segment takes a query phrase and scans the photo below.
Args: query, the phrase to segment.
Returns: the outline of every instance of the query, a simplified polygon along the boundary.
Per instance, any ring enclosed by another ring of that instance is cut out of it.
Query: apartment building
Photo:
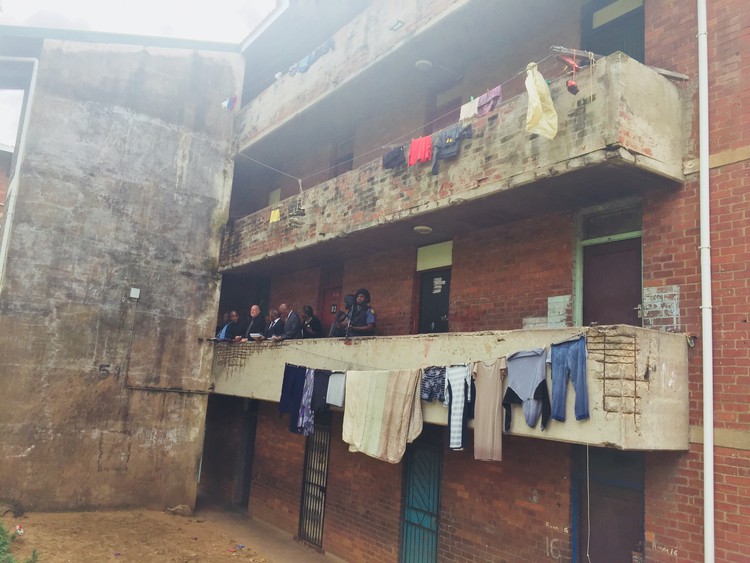
[[[346,294],[366,286],[377,314],[377,338],[218,346],[214,358],[215,394],[209,400],[202,487],[213,496],[237,503],[308,543],[348,560],[535,561],[554,559],[582,561],[701,560],[704,551],[701,292],[699,224],[697,6],[679,2],[448,2],[374,3],[313,37],[298,33],[293,10],[305,21],[304,8],[292,4],[246,44],[246,93],[235,119],[235,169],[230,216],[219,263],[223,279],[220,309],[311,304],[327,327]],[[290,433],[278,410],[285,363],[320,369],[386,370],[485,361],[579,335],[587,335],[591,419],[575,421],[570,390],[567,422],[530,429],[517,414],[503,444],[502,462],[476,461],[471,445],[463,452],[450,449],[447,408],[422,401],[426,428],[397,465],[349,452],[341,436],[346,407],[323,416],[311,437]],[[715,550],[717,561],[747,559],[747,446],[745,322],[747,247],[746,151],[740,105],[748,94],[740,78],[747,49],[747,19],[736,2],[718,2],[709,7],[710,170],[714,316]],[[393,168],[384,167],[382,155],[413,140],[458,124],[463,106],[500,85],[503,99],[485,114],[461,120],[473,128],[456,158]],[[554,139],[527,131],[526,67],[535,61],[550,90],[559,123]]]
[[[709,162],[700,170],[698,20],[696,5],[672,0],[491,1],[483,0],[305,2],[285,1],[240,46],[0,27],[0,79],[27,89],[15,168],[9,184],[0,252],[0,362],[8,407],[0,412],[1,493],[41,509],[193,504],[197,493],[238,505],[314,547],[348,561],[698,561],[714,552],[717,561],[743,561],[750,557],[747,329],[748,195],[745,70],[750,19],[739,0],[721,0],[708,5]],[[575,420],[575,392],[568,390],[565,421],[529,427],[516,406],[499,462],[474,460],[472,424],[463,449],[451,448],[446,406],[422,400],[423,429],[397,464],[350,452],[342,436],[346,407],[317,415],[311,436],[289,432],[289,418],[278,416],[282,381],[287,363],[322,370],[393,370],[485,362],[581,336],[586,338],[589,419]],[[211,345],[216,317],[231,308],[312,305],[327,328],[349,292],[367,287],[377,316],[377,337]],[[472,129],[454,158],[385,168],[384,154],[445,130],[460,122]],[[710,182],[713,342],[707,355],[702,322],[700,227],[702,177]],[[527,66],[533,61],[547,83],[558,124],[554,136],[528,130]],[[713,440],[713,519],[704,519],[704,442]],[[704,356],[713,370],[713,424],[704,429]],[[464,106],[497,94],[477,115]]]

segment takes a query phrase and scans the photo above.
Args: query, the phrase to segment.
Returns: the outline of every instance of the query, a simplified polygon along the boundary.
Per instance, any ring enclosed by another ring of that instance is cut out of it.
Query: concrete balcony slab
[[[542,329],[386,337],[366,337],[349,340],[339,339],[302,340],[273,344],[269,343],[219,344],[215,350],[212,375],[216,393],[279,402],[285,363],[332,370],[363,369],[397,369],[458,364],[497,358],[522,350],[547,346],[579,334],[586,334],[588,350],[587,367],[590,419],[576,422],[573,412],[575,396],[572,388],[567,389],[566,422],[551,421],[545,431],[527,426],[519,408],[514,407],[510,435],[630,450],[687,450],[689,437],[688,406],[688,346],[685,336],[627,326],[606,326],[593,328]],[[422,401],[423,413],[427,423],[447,425],[448,409],[439,403]]]

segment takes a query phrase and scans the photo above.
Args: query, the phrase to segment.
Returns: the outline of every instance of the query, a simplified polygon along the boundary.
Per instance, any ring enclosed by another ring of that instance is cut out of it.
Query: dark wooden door
[[[585,447],[574,448],[574,513],[579,514],[574,522],[575,530],[575,560],[582,563],[605,561],[609,563],[631,563],[642,558],[644,542],[644,481],[644,456],[642,452],[625,452],[600,448],[589,448],[587,457]]]
[[[605,324],[625,324],[635,326],[641,326],[639,311],[642,299],[641,238],[635,238],[626,240],[588,246],[583,248],[583,324],[588,326],[592,323]]]
[[[421,280],[420,297],[419,333],[439,333],[448,332],[449,303],[451,270],[445,269],[422,274]]]

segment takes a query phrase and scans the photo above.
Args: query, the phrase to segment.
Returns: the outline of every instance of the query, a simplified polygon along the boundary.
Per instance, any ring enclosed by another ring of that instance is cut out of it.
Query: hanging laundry
[[[313,51],[311,55],[311,59],[309,64],[311,65],[324,55],[335,48],[335,44],[333,39],[329,38],[327,41]]]
[[[342,439],[350,445],[349,451],[361,452],[372,457],[397,464],[402,459],[407,443],[417,438],[422,431],[423,423],[419,393],[421,370],[408,370],[378,371],[347,371],[346,395],[342,435]]]
[[[406,162],[403,145],[390,150],[383,155],[382,161],[382,165],[384,169],[392,169],[397,168],[403,166]]]
[[[480,96],[477,101],[477,115],[481,117],[487,114],[502,102],[502,86],[498,85]]]
[[[345,389],[346,377],[344,372],[338,371],[333,371],[330,376],[326,397],[327,404],[340,407],[344,407]]]
[[[279,410],[281,414],[290,414],[289,431],[295,433],[299,433],[298,426],[298,421],[305,381],[306,371],[305,367],[290,364],[286,364],[283,377],[281,394],[279,404]]]
[[[296,72],[301,73],[306,73],[309,68],[313,62],[311,53],[304,57],[296,63]]]
[[[445,403],[445,389],[446,367],[431,366],[424,369],[420,389],[420,399],[427,401],[432,401],[436,400]]]
[[[536,63],[529,63],[526,68],[527,72],[525,84],[528,95],[528,102],[526,126],[527,132],[540,135],[550,139],[554,139],[558,129],[558,117],[551,98],[549,87],[544,78],[538,70]]]
[[[478,460],[493,461],[502,461],[502,408],[501,404],[503,376],[507,370],[506,358],[500,358],[490,363],[479,361],[474,363],[472,371],[476,388],[475,400],[474,433],[474,458]]]
[[[412,139],[409,150],[408,162],[408,166],[412,166],[418,163],[431,161],[432,155],[432,140],[430,135],[416,139]]]
[[[330,380],[331,372],[330,370],[315,369],[314,378],[314,383],[311,407],[314,412],[328,410],[327,395]]]
[[[460,111],[459,120],[462,122],[469,120],[478,114],[478,106],[479,98],[475,98],[470,101],[466,103],[461,106]]]
[[[308,367],[306,370],[301,401],[298,414],[298,424],[297,429],[299,433],[308,436],[314,433],[314,412],[311,407],[314,384],[314,370]]]
[[[454,450],[463,450],[466,446],[467,427],[468,417],[467,402],[471,400],[471,368],[468,364],[446,367],[446,389],[445,394],[449,404],[449,415],[448,419],[449,433],[449,447]]]
[[[551,409],[546,379],[546,356],[544,348],[517,352],[507,357],[508,383],[502,404],[505,409],[505,422],[504,427],[506,432],[510,430],[512,404],[521,404],[528,427],[534,428],[541,414],[541,430],[545,429],[550,417]]]
[[[231,111],[235,108],[237,100],[237,96],[233,95],[222,102],[222,108],[227,111]]]
[[[464,126],[459,123],[441,131],[438,133],[436,142],[433,146],[433,159],[432,174],[435,175],[439,172],[439,160],[456,157],[459,153],[460,140],[466,138],[470,138],[474,135],[471,124]]]
[[[576,420],[584,420],[589,418],[589,408],[587,384],[586,355],[587,355],[585,335],[559,343],[552,344],[547,362],[551,364],[552,395],[551,404],[551,416],[554,420],[565,421],[565,415],[567,384],[569,377],[575,391],[575,400],[574,411]]]

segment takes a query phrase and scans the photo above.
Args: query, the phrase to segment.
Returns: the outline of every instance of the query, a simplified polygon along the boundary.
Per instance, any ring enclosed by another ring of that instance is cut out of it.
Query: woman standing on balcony
[[[302,309],[301,315],[302,319],[302,326],[303,338],[307,339],[310,338],[321,338],[324,336],[321,322],[313,313],[313,308],[309,305],[305,305]]]

